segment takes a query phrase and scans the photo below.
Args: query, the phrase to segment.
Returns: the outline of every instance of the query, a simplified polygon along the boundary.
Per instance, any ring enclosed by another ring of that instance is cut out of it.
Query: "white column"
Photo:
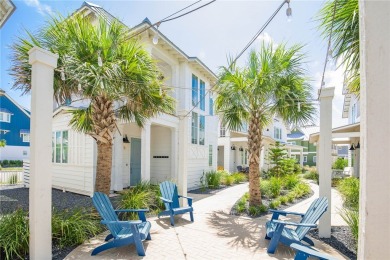
[[[123,183],[122,179],[123,175],[123,142],[123,126],[118,124],[118,126],[119,130],[116,131],[114,136],[113,153],[112,167],[111,184],[111,190],[118,191],[122,191],[123,189]]]
[[[390,90],[389,86],[390,78],[389,68],[390,52],[390,31],[388,26],[390,22],[390,1],[367,1],[359,0],[360,20],[360,38],[361,90],[360,94],[361,106],[361,129],[360,148],[361,152],[360,175],[360,209],[358,255],[358,259],[388,259],[390,255],[390,202],[390,176],[389,171],[390,145]]]
[[[177,182],[179,195],[187,196],[187,184],[188,167],[187,169],[188,163],[188,149],[189,137],[190,131],[189,132],[190,117],[185,117],[186,113],[185,111],[179,113],[184,116],[180,118],[179,125],[178,148],[179,146],[178,153],[178,178]],[[186,205],[186,200],[182,200],[182,204]]]
[[[178,143],[179,129],[177,128],[171,128],[171,178],[176,181],[178,180],[178,160],[179,162],[178,153]]]
[[[145,123],[141,131],[141,179],[144,181],[150,181],[150,171],[151,153],[150,148],[151,150],[151,124],[152,123],[149,122]]]
[[[231,149],[231,144],[230,142],[226,142],[223,147],[224,147],[224,170],[228,171],[229,172],[230,172],[230,168],[231,154],[233,151]]]
[[[331,178],[332,172],[331,168],[332,164],[332,102],[334,95],[334,87],[329,88],[323,88],[321,92],[320,99],[320,129],[319,150],[320,154],[317,158],[319,162],[319,167],[317,168],[319,171],[319,193],[320,197],[328,197],[328,209],[322,216],[319,221],[319,237],[329,238],[331,234]]]
[[[291,150],[292,149],[288,148],[287,147],[288,157],[291,158]]]
[[[300,166],[303,167],[303,150],[304,149],[300,150]]]
[[[53,86],[54,70],[57,66],[57,62],[58,56],[40,48],[34,47],[29,52],[29,62],[32,66],[31,91],[31,110],[30,133],[30,177],[29,200],[29,221],[30,235],[29,254],[31,259],[43,260],[52,258],[51,210],[52,186],[52,164],[51,159],[52,147],[52,120],[53,98]]]

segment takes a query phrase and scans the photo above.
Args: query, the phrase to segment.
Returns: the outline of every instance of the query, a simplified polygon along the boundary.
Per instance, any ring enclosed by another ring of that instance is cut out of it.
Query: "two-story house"
[[[175,114],[163,114],[148,121],[142,129],[133,122],[119,122],[114,141],[111,190],[119,191],[126,187],[133,186],[143,180],[155,183],[167,180],[175,180],[181,190],[185,191],[199,187],[203,172],[217,169],[217,132],[218,120],[213,111],[213,96],[209,90],[216,81],[216,75],[201,61],[195,57],[190,57],[164,35],[151,26],[151,22],[146,18],[143,22],[131,29],[136,33],[140,32],[139,39],[153,58],[157,60],[158,66],[163,74],[166,86],[170,86],[172,90],[169,94],[177,100]],[[53,187],[89,195],[93,194],[96,165],[96,144],[90,136],[74,131],[69,125],[70,117],[69,110],[77,109],[83,106],[82,102],[68,100],[66,105],[57,107],[53,115]],[[101,15],[110,19],[116,19],[99,6],[85,2],[78,11],[83,13],[92,20]],[[153,44],[153,39],[157,34],[159,38],[157,44]]]
[[[14,100],[4,91],[0,89],[0,140],[5,140],[7,146],[0,148],[0,160],[19,160],[28,159],[30,150],[29,148],[30,144],[30,112],[22,107]]]
[[[303,147],[303,157],[301,159],[300,150],[296,149],[291,149],[291,155],[298,161],[302,160],[303,166],[316,166],[317,158],[317,154],[315,145],[309,142],[309,137],[308,133],[313,132],[318,132],[318,127],[312,127],[302,128],[294,127],[288,135],[287,133],[287,142],[292,145]]]
[[[218,168],[233,172],[237,171],[240,166],[244,168],[248,166],[248,130],[246,125],[239,131],[231,131],[226,128],[220,123],[219,124],[218,153]],[[301,153],[304,148],[294,145],[287,144],[287,135],[289,131],[284,123],[281,119],[274,117],[272,124],[263,129],[262,149],[260,158],[260,169],[265,170],[269,169],[270,164],[268,160],[268,149],[277,141],[286,145],[284,146],[288,151],[288,155],[291,155],[291,150],[296,149]]]

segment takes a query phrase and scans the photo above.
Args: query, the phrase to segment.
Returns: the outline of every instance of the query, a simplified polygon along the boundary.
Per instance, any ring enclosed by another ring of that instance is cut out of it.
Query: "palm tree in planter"
[[[90,135],[97,142],[97,162],[95,190],[108,194],[110,189],[113,139],[116,129],[117,120],[135,121],[141,128],[146,119],[156,116],[160,112],[170,113],[174,111],[174,101],[163,87],[161,74],[152,58],[135,39],[129,37],[129,29],[120,23],[115,21],[108,23],[103,19],[93,22],[79,15],[66,18],[53,18],[43,30],[37,35],[28,34],[28,38],[20,38],[12,47],[13,60],[11,67],[11,74],[15,79],[14,87],[29,93],[31,86],[31,68],[28,62],[28,51],[34,46],[41,47],[59,55],[58,64],[54,77],[54,93],[56,101],[60,104],[71,98],[85,100],[87,104],[85,109],[73,110],[70,124],[74,130]]]
[[[306,101],[311,98],[311,89],[305,76],[305,71],[302,66],[304,57],[301,53],[302,46],[295,45],[288,49],[284,43],[275,48],[271,45],[262,44],[259,52],[251,50],[246,67],[242,68],[233,63],[226,67],[222,67],[219,83],[217,89],[216,109],[222,117],[222,124],[232,130],[239,130],[246,122],[248,126],[249,172],[249,206],[261,206],[260,179],[260,153],[262,146],[262,132],[265,127],[270,124],[276,115],[288,123],[298,125],[312,120],[315,109],[311,103]]]

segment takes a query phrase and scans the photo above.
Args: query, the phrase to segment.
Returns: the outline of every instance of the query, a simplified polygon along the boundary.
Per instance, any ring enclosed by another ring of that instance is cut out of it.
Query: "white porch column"
[[[291,157],[291,148],[287,148],[287,150],[288,154],[287,154],[290,159]]]
[[[30,135],[30,177],[29,200],[29,221],[30,235],[29,254],[31,259],[43,260],[52,258],[51,210],[52,192],[52,164],[51,159],[52,147],[52,122],[53,100],[53,86],[54,70],[57,66],[58,55],[52,53],[37,47],[33,47],[29,52],[29,62],[32,66],[31,91],[31,112]]]
[[[332,164],[332,108],[332,102],[334,95],[334,87],[329,88],[323,88],[320,95],[320,129],[319,150],[320,154],[318,159],[319,163],[319,167],[317,168],[319,171],[319,197],[328,197],[328,210],[324,213],[320,219],[319,224],[319,236],[322,237],[329,238],[331,234],[331,178],[332,172],[331,168]]]
[[[171,178],[173,178],[176,182],[178,179],[178,164],[179,160],[178,153],[178,145],[179,129],[177,128],[171,128]]]
[[[123,175],[123,143],[123,136],[120,134],[123,133],[123,126],[118,124],[118,126],[119,130],[117,130],[114,136],[113,153],[112,168],[111,185],[111,190],[118,191],[122,191],[123,189],[123,183],[122,179]]]
[[[223,147],[224,147],[224,170],[228,171],[229,172],[230,172],[231,156],[232,151],[231,150],[231,144],[230,142],[226,142]]]
[[[189,130],[190,118],[184,116],[187,113],[184,111],[181,113],[183,117],[180,117],[179,125],[178,148],[179,146],[178,153],[178,178],[177,182],[179,195],[187,196],[187,183],[188,167],[187,169],[188,163],[188,151],[189,135],[190,131]],[[186,205],[186,200],[182,200],[182,204]]]
[[[141,179],[144,181],[149,181],[150,179],[150,171],[151,153],[150,148],[151,150],[151,124],[150,122],[146,122],[143,127],[141,131]]]
[[[303,150],[304,149],[300,150],[300,166],[303,167]]]
[[[390,90],[389,86],[390,78],[389,68],[390,52],[390,31],[388,26],[390,22],[390,1],[367,1],[359,0],[360,20],[360,38],[361,90],[360,94],[361,106],[361,129],[360,148],[361,152],[360,191],[360,207],[359,230],[358,259],[388,259],[390,255],[390,202],[390,177],[388,168],[390,153],[390,101]]]

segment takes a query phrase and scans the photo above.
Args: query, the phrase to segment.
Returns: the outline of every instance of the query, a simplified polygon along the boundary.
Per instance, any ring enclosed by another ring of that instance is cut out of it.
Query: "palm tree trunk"
[[[108,144],[98,143],[97,146],[97,163],[96,174],[95,187],[95,191],[100,192],[102,192],[108,195],[110,193],[111,181],[112,154],[112,144]]]
[[[261,197],[260,184],[260,172],[259,168],[260,164],[260,155],[262,135],[261,130],[260,120],[259,119],[260,117],[258,113],[254,112],[251,116],[249,124],[248,135],[249,160],[249,206],[258,206],[262,205]]]
[[[92,117],[93,125],[93,129],[91,135],[97,142],[97,163],[95,185],[95,191],[102,192],[109,195],[111,184],[112,153],[113,138],[116,127],[116,119],[113,108],[113,102],[107,98],[103,96],[99,96],[92,99],[92,105],[94,112]]]

